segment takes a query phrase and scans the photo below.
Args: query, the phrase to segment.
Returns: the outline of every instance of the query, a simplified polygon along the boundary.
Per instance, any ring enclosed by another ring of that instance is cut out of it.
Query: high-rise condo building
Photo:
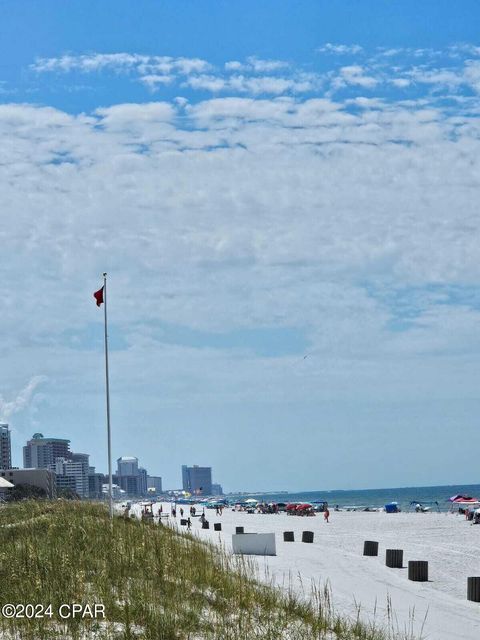
[[[57,458],[61,458],[70,459],[71,455],[70,450],[70,440],[57,438],[46,438],[40,433],[35,433],[23,448],[23,463],[24,468],[53,468]]]
[[[97,473],[94,466],[90,466],[88,473],[89,495],[89,499],[100,499],[104,497],[103,492],[103,485],[108,481],[108,477],[101,473]]]
[[[11,447],[10,432],[8,424],[4,423],[0,423],[0,467],[3,469],[9,469],[12,467],[11,452]]]
[[[138,475],[138,458],[131,456],[123,456],[117,459],[117,475],[122,476],[133,476]]]
[[[145,469],[138,467],[138,458],[131,456],[122,456],[117,461],[117,473],[114,477],[116,483],[128,496],[137,497],[143,496],[147,494],[147,472]]]
[[[150,489],[148,490],[154,489],[156,494],[161,494],[162,492],[162,478],[158,476],[148,476],[147,481],[147,489]]]
[[[88,454],[72,454],[72,459],[57,458],[51,469],[57,474],[57,484],[58,488],[66,488],[73,489],[80,497],[85,498],[89,497],[89,482],[88,475],[89,473]]]
[[[182,465],[182,480],[183,490],[195,495],[212,495],[212,467],[202,467],[195,465],[191,468],[186,465]]]
[[[223,494],[223,490],[222,486],[218,483],[212,483],[212,495],[217,496],[222,496]]]

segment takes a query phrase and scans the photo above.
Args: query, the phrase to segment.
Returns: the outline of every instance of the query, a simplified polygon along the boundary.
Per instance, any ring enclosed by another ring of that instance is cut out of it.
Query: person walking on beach
[[[191,528],[191,521],[190,516],[187,520],[187,529],[190,530]]]
[[[326,507],[324,511],[324,520],[327,522],[325,523],[329,523],[329,519],[330,513],[328,507]]]
[[[180,514],[181,518],[183,518],[184,512],[183,508],[180,508]]]

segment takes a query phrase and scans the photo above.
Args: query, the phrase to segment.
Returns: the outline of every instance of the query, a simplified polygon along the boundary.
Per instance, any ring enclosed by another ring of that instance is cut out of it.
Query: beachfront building
[[[88,473],[89,469],[88,460],[88,454],[72,454],[72,459],[57,458],[53,467],[56,474],[58,487],[64,489],[71,489],[82,498],[89,498],[89,490]]]
[[[212,483],[212,495],[216,496],[220,496],[224,495],[223,493],[223,489],[221,485],[217,483]]]
[[[70,458],[70,440],[57,438],[46,438],[40,433],[36,433],[27,443],[23,448],[23,463],[24,468],[42,468],[51,469],[55,464],[56,458],[62,458],[66,459]]]
[[[117,461],[117,472],[113,480],[124,493],[130,497],[141,497],[147,495],[147,481],[148,475],[146,469],[139,467],[137,458],[132,456],[122,456]]]
[[[134,476],[138,475],[138,458],[131,456],[123,456],[117,459],[117,476]]]
[[[143,497],[147,492],[146,482],[141,474],[135,475],[115,475],[112,477],[115,484],[129,497]]]
[[[147,490],[150,492],[157,494],[157,495],[162,493],[162,478],[158,476],[148,476],[147,479]]]
[[[40,433],[35,433],[23,448],[24,468],[29,469],[47,469],[56,474],[57,478],[56,485],[58,491],[65,490],[71,490],[83,498],[89,498],[89,454],[70,452],[70,440],[61,438],[53,438],[45,437]]]
[[[193,495],[212,495],[212,467],[201,467],[196,465],[189,467],[186,465],[182,465],[182,482],[183,490]]]
[[[11,443],[9,425],[5,423],[0,423],[0,467],[3,469],[9,469],[12,467],[11,450]]]
[[[37,487],[44,490],[48,498],[56,498],[57,494],[57,486],[55,473],[47,469],[37,469],[33,468],[29,469],[14,469],[8,468],[0,470],[0,477],[4,478],[14,485],[28,485]]]
[[[88,493],[90,499],[101,499],[104,497],[103,492],[103,485],[108,482],[108,477],[101,473],[97,473],[94,467],[90,466],[88,473]]]

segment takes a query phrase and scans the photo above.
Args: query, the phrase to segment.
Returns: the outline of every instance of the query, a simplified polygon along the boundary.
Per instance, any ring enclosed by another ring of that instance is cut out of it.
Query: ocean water
[[[355,490],[309,491],[294,493],[289,492],[248,494],[248,497],[252,497],[265,502],[302,502],[327,501],[331,508],[338,504],[340,508],[349,506],[364,507],[382,507],[389,502],[396,501],[402,511],[409,511],[411,501],[422,502],[429,502],[438,501],[441,512],[451,509],[451,503],[447,500],[452,496],[458,494],[466,495],[480,499],[480,485],[475,485],[457,485],[422,487],[411,487],[380,489]]]

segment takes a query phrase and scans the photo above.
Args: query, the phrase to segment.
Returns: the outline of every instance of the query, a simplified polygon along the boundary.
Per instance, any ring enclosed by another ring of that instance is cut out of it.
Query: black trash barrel
[[[403,568],[403,550],[397,549],[386,549],[386,566],[392,568]]]
[[[424,582],[428,581],[428,561],[408,561],[408,580],[415,581]]]
[[[480,577],[467,577],[467,600],[475,602],[480,602]]]
[[[244,532],[244,527],[242,526],[237,526],[235,531],[237,535],[238,534],[243,534]]]
[[[303,531],[302,534],[302,542],[309,543],[313,543],[314,537],[314,532],[310,531]]]
[[[214,523],[214,530],[217,531],[221,531],[222,529],[222,524],[220,523]]]
[[[366,556],[378,556],[378,549],[379,543],[375,541],[366,541],[364,542],[364,546],[363,555]]]
[[[209,522],[205,520],[204,520],[202,524],[202,529],[209,529]]]
[[[187,519],[181,519],[180,521],[180,525],[183,526],[187,526]]]
[[[294,532],[292,531],[284,531],[283,536],[284,541],[287,542],[294,542]]]

